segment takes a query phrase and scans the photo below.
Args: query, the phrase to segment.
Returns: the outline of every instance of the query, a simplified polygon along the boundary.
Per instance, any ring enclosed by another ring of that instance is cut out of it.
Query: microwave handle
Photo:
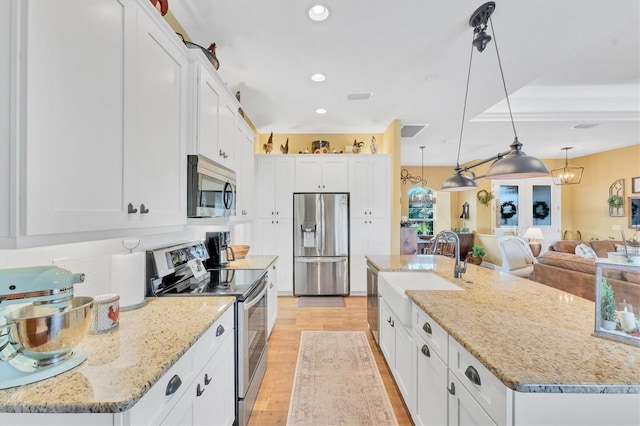
[[[233,189],[233,187],[230,182],[226,182],[223,189],[223,199],[224,205],[226,209],[230,209],[231,208],[233,203],[233,199],[235,195]]]

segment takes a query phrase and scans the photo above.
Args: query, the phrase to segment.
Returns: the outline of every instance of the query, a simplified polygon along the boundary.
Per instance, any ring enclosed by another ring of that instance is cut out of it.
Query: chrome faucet
[[[449,230],[445,230],[437,234],[433,239],[432,254],[436,254],[439,238],[447,236],[452,236],[455,240],[455,255],[454,278],[462,278],[462,274],[466,272],[467,263],[466,258],[463,265],[460,265],[460,240],[458,235],[454,232]]]

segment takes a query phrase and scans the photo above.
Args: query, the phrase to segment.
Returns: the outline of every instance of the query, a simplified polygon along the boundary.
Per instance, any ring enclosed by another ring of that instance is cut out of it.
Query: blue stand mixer
[[[73,285],[84,281],[84,274],[76,273],[54,266],[33,267],[9,269],[0,269],[0,389],[4,389],[40,381],[64,372],[79,365],[87,358],[87,353],[74,348],[87,334],[93,319],[94,303],[92,297],[73,297]]]

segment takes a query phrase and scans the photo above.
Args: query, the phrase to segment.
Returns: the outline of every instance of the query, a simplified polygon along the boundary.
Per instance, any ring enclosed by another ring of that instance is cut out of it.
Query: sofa
[[[607,258],[609,252],[616,252],[616,245],[621,245],[622,241],[604,240],[585,241],[573,240],[562,240],[552,243],[547,252],[537,258],[529,279],[567,292],[592,301],[595,301],[595,259],[576,254],[576,247],[583,244],[591,248],[599,258]],[[614,296],[617,304],[625,300],[633,305],[634,309],[640,306],[640,273],[611,270],[604,270],[604,275],[614,291]]]

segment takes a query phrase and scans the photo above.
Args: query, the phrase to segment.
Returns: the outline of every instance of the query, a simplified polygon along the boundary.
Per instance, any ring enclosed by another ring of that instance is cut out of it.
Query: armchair
[[[521,277],[528,278],[533,271],[533,266],[536,261],[526,241],[519,237],[515,236],[504,236],[498,238],[497,242],[502,258],[502,272],[507,273]]]

